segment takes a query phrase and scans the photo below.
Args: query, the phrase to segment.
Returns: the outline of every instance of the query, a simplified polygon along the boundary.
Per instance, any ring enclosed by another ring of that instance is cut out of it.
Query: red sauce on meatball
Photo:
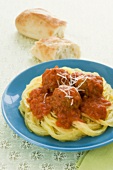
[[[55,88],[56,88],[60,85],[65,84],[69,85],[69,73],[63,69],[61,68],[56,67],[52,69],[48,69],[43,73],[42,78],[42,86],[43,86],[45,91],[49,92],[53,92]]]
[[[42,78],[42,87],[32,90],[27,101],[30,105],[30,108],[34,116],[41,120],[46,115],[50,114],[50,112],[54,112],[55,113],[57,118],[56,125],[67,129],[71,127],[74,120],[75,121],[83,121],[82,118],[82,113],[84,113],[89,117],[97,120],[100,119],[105,120],[107,116],[107,112],[106,108],[112,104],[109,101],[105,100],[102,94],[103,92],[103,81],[102,77],[96,75],[88,74],[87,75],[82,73],[77,72],[70,74],[66,71],[63,69],[56,67],[52,69],[48,69],[43,73]]]
[[[79,107],[81,103],[81,97],[79,93],[78,92],[75,87],[71,87],[66,85],[63,85],[59,86],[59,88],[56,88],[53,93],[51,97],[51,103],[52,109],[57,115],[57,122],[56,122],[58,126],[66,128],[70,128],[70,125],[71,127],[73,121],[76,120],[80,120],[80,112]]]
[[[74,72],[76,73],[72,73],[72,76],[75,80],[75,87],[78,87],[79,90],[83,90],[81,91],[84,92],[85,95],[90,96],[95,96],[93,95],[97,96],[101,96],[103,91],[103,81],[102,77],[95,75],[91,74],[87,74],[87,75],[82,73]]]

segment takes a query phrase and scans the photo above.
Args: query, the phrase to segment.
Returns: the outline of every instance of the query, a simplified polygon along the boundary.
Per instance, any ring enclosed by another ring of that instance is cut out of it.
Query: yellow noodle
[[[51,114],[49,115],[44,117],[44,121],[42,122],[42,126],[43,126],[45,130],[47,130],[52,137],[58,140],[63,141],[69,141],[76,140],[80,139],[83,135],[84,137],[84,133],[83,133],[78,129],[74,127],[72,127],[69,129],[65,129],[57,126],[56,123],[56,119],[51,116]]]

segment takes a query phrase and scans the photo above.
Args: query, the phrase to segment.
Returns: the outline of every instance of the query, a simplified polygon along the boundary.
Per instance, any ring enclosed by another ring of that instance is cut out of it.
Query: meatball
[[[77,89],[78,87],[79,93],[81,90],[81,93],[87,96],[101,96],[103,91],[103,81],[102,77],[95,75],[91,74],[87,74],[86,76],[86,74],[78,73],[74,72],[76,73],[72,73],[72,75],[71,75],[75,81],[75,83],[74,84]]]
[[[77,88],[65,85],[60,85],[62,86],[58,86],[60,87],[55,89],[51,98],[52,106],[53,109],[56,113],[64,111],[62,112],[65,112],[66,110],[66,112],[71,109],[74,108],[72,109],[76,109],[80,106],[81,102],[81,98],[80,95],[76,89]]]
[[[68,85],[69,83],[69,73],[63,69],[56,67],[52,69],[48,69],[43,73],[42,78],[42,86],[44,87],[45,91],[53,92],[55,88],[56,88],[60,85],[64,84]]]

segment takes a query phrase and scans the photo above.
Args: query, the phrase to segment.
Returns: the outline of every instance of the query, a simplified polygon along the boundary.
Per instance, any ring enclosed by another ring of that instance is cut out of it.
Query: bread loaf
[[[65,39],[61,39],[57,37],[51,37],[47,39],[40,39],[38,42],[37,40],[31,50],[33,56],[34,56],[39,59],[39,60],[43,62],[43,61],[47,61],[51,60],[67,58],[80,58],[80,49],[78,45],[70,41]]]
[[[18,15],[15,21],[15,24],[18,31],[22,34],[30,38],[32,38],[38,40],[43,38],[47,38],[52,36],[56,36],[61,38],[64,37],[64,33],[66,26],[66,21],[63,21],[57,18],[52,15],[47,11],[43,9],[39,8],[34,8],[36,9],[29,9],[24,11]]]

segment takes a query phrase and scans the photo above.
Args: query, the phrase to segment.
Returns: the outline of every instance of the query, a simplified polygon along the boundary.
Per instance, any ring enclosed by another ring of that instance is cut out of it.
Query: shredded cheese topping
[[[45,103],[46,97],[48,93],[45,93],[43,103]]]
[[[64,88],[68,91],[67,92],[65,91],[63,86],[60,85],[59,81],[57,81],[59,89],[67,95],[64,96],[70,99],[71,99],[74,97],[70,95],[70,91],[72,88],[72,87],[78,80],[83,79],[83,81],[78,85],[79,86],[74,88],[78,91],[85,91],[79,88],[84,84],[87,79],[87,75],[86,77],[83,75],[82,75],[78,77],[72,77],[70,73],[69,78],[69,86],[67,86]],[[63,85],[67,85],[65,84],[67,79],[66,75],[68,75],[66,72],[64,73],[58,73],[56,74],[62,78],[61,81],[61,82]],[[71,105],[73,105],[73,99],[71,102]]]

